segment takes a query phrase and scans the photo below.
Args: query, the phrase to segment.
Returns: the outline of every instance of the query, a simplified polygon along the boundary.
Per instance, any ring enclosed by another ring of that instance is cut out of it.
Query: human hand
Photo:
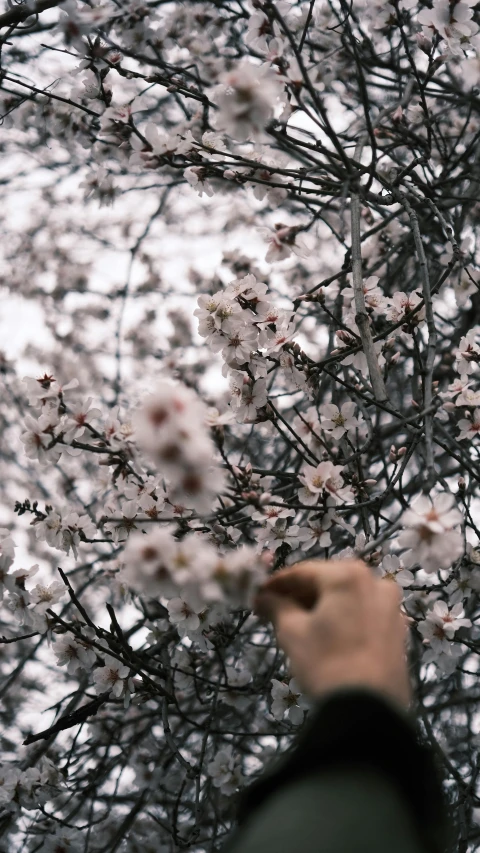
[[[274,573],[259,590],[255,603],[257,615],[273,621],[278,643],[290,660],[292,673],[305,693],[317,697],[337,688],[350,686],[367,687],[381,691],[407,708],[411,699],[411,688],[406,657],[407,620],[400,611],[401,593],[395,583],[375,577],[362,560],[306,560]]]

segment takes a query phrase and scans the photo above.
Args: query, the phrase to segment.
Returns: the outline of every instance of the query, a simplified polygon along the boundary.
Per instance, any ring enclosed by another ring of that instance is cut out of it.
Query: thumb
[[[305,612],[294,599],[288,596],[275,593],[261,588],[257,593],[254,602],[254,611],[264,622],[271,621],[276,629],[280,627],[284,628],[286,624],[293,624],[302,618]]]

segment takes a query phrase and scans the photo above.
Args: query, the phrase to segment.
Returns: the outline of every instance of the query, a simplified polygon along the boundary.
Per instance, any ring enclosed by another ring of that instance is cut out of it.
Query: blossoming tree
[[[458,851],[473,850],[480,839],[479,601],[480,267],[480,32],[476,0],[314,0],[169,2],[165,0],[27,0],[8,4],[1,16],[2,290],[10,327],[1,357],[0,665],[2,670],[1,850],[13,851],[207,851],[219,849],[235,817],[235,794],[288,744],[308,715],[308,698],[302,696],[270,629],[251,612],[255,591],[268,574],[303,557],[361,556],[386,583],[400,584],[411,625],[410,657],[416,707],[424,737],[435,749],[458,826]],[[31,320],[28,334],[15,319],[19,309]]]

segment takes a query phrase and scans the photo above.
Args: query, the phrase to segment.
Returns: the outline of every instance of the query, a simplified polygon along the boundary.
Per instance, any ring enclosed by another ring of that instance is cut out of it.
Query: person
[[[377,578],[361,560],[309,560],[275,572],[259,591],[254,607],[259,617],[273,622],[278,644],[286,653],[292,674],[313,703],[306,721],[294,746],[239,795],[237,824],[221,853],[420,853],[442,853],[451,848],[453,832],[433,754],[421,743],[411,709],[412,697],[406,650],[409,626],[400,608],[401,595],[396,583]]]

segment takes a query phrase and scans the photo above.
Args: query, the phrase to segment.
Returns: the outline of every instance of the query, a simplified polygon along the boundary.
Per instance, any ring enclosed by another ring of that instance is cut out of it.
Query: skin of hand
[[[366,564],[358,559],[339,560],[307,560],[276,572],[260,588],[255,601],[255,612],[263,619],[273,621],[278,644],[288,656],[292,673],[305,693],[313,697],[319,697],[337,688],[346,687],[366,687],[377,690],[407,708],[412,698],[406,653],[408,622],[400,610],[401,592],[395,583],[374,576]]]

